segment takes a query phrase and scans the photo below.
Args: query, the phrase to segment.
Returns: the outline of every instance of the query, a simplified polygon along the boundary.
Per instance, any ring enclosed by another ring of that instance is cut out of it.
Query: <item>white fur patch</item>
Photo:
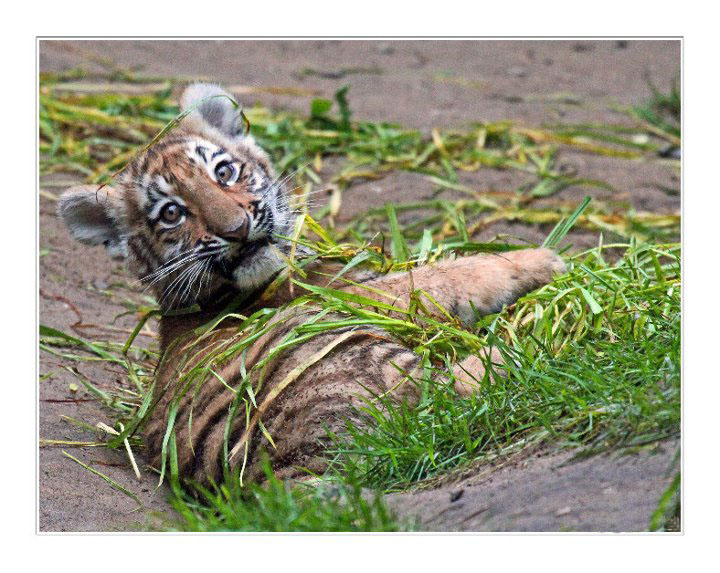
[[[285,267],[285,263],[271,247],[267,246],[261,248],[258,252],[247,261],[238,266],[233,273],[234,283],[238,289],[246,291],[258,288],[264,284],[278,271]]]
[[[163,175],[156,175],[155,181],[161,191],[169,195],[173,193],[174,189],[165,178]]]

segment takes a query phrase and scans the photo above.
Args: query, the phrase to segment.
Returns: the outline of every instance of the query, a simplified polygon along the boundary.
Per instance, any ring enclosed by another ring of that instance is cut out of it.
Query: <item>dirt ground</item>
[[[396,122],[428,132],[433,127],[463,126],[471,122],[510,119],[528,125],[563,122],[628,122],[610,104],[639,104],[651,95],[646,78],[665,91],[680,72],[680,41],[610,41],[182,41],[40,41],[40,71],[61,71],[77,66],[100,72],[131,68],[143,74],[213,80],[231,86],[300,88],[303,95],[256,94],[242,98],[246,105],[254,103],[306,113],[312,97],[331,97],[340,86],[350,84],[350,103],[356,119]],[[566,465],[568,453],[547,452],[497,467],[478,467],[459,481],[443,482],[434,490],[389,496],[389,503],[402,517],[416,516],[424,530],[445,531],[644,531],[659,497],[669,482],[666,470],[678,444],[666,443],[647,452],[623,457],[605,456]],[[109,531],[142,529],[158,520],[157,513],[168,512],[164,488],[156,489],[156,478],[147,471],[138,483],[123,453],[99,448],[67,448],[68,452],[136,493],[145,507],[134,512],[135,502],[63,455],[60,447],[39,448],[39,531]],[[81,335],[124,341],[134,319],[112,319],[125,310],[122,297],[138,298],[126,273],[101,250],[75,244],[54,216],[54,202],[43,196],[40,201],[40,323],[72,333],[77,321],[98,326],[82,329]],[[603,179],[618,189],[611,197],[634,209],[664,213],[679,213],[680,197],[661,188],[679,188],[678,175],[660,162],[604,158],[563,149],[559,162],[576,169],[580,177]],[[88,435],[67,422],[64,415],[91,423],[110,420],[109,413],[90,395],[68,389],[77,379],[65,368],[76,366],[60,358],[40,353],[39,438],[62,440],[88,440]],[[400,174],[352,186],[345,194],[340,222],[371,206],[428,197],[432,184],[412,174]],[[463,175],[463,184],[482,190],[511,190],[523,183],[523,174],[487,169]],[[122,379],[122,372],[88,362],[77,368],[82,375],[108,386]],[[504,222],[484,232],[489,237],[501,232],[538,242],[547,231]],[[42,179],[41,189],[57,195],[68,182],[67,176]],[[573,238],[576,247],[595,244],[597,237],[591,233],[579,233]],[[560,196],[573,199],[589,191],[569,188]],[[588,193],[603,200],[611,196],[609,191],[595,190]]]

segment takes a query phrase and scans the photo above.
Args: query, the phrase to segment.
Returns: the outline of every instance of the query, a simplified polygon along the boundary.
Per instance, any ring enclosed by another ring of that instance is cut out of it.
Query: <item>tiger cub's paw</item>
[[[555,275],[566,273],[566,266],[563,260],[553,250],[545,248],[535,248],[509,252],[502,255],[510,262],[508,270],[510,271],[509,284],[516,298],[522,296],[528,292],[551,282]]]
[[[552,280],[554,274],[562,274],[566,272],[566,267],[565,263],[559,255],[553,250],[546,248],[536,248],[516,252],[520,255],[521,253],[522,263],[527,270],[537,275],[537,278],[543,282],[548,282]]]
[[[567,270],[566,264],[562,258],[555,252],[549,249],[544,249],[544,247],[541,251],[547,252],[547,260],[552,273],[558,275],[564,274]]]
[[[454,387],[459,396],[467,397],[479,390],[481,382],[485,374],[488,357],[491,363],[496,365],[503,364],[503,359],[499,351],[494,348],[489,349],[485,348],[476,355],[471,355],[458,363],[453,367]],[[504,369],[492,369],[497,374],[504,375]],[[492,382],[492,376],[489,381]]]

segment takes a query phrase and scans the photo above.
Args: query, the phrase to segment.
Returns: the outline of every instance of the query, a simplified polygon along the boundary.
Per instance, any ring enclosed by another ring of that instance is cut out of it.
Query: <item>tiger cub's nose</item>
[[[248,222],[246,218],[240,226],[231,231],[225,232],[219,235],[222,238],[229,241],[235,241],[237,242],[246,240],[248,235]]]

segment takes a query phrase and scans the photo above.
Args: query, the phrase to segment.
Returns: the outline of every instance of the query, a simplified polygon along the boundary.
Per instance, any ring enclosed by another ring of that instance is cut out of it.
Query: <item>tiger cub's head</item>
[[[216,85],[198,83],[188,87],[181,98],[181,108],[190,112],[175,129],[129,164],[110,186],[80,186],[69,190],[60,197],[58,212],[76,239],[86,244],[104,245],[112,256],[126,259],[130,270],[153,290],[161,306],[168,309],[211,301],[229,287],[242,292],[250,292],[266,283],[283,265],[282,252],[287,252],[287,242],[278,236],[289,236],[294,221],[282,182],[276,178],[266,153],[248,136],[244,135],[239,109],[228,94]]]

